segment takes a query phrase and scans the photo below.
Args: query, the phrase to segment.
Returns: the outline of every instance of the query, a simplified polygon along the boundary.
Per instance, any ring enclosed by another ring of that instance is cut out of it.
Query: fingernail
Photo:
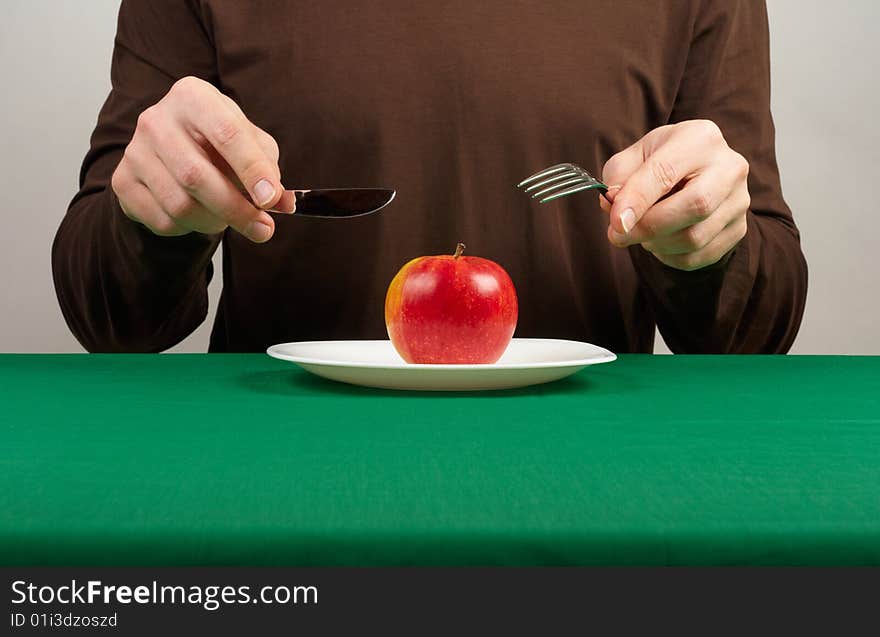
[[[259,221],[253,221],[246,227],[245,232],[246,236],[253,241],[259,243],[265,242],[271,237],[272,231],[271,227]]]
[[[257,205],[262,207],[269,204],[274,199],[275,189],[273,185],[267,180],[263,179],[254,186],[254,194]]]
[[[623,228],[625,233],[628,234],[635,224],[635,214],[632,208],[627,208],[621,213],[620,218],[621,224]]]

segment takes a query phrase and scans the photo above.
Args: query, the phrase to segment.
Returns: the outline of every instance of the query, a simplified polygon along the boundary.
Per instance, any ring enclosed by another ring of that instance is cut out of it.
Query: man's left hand
[[[633,145],[610,158],[603,168],[603,180],[609,187],[607,197],[611,205],[600,196],[600,204],[610,215],[608,240],[617,247],[640,244],[666,265],[682,270],[695,270],[716,263],[732,250],[745,235],[747,229],[746,216],[750,203],[747,181],[749,166],[747,160],[729,147],[717,125],[709,120],[691,120],[654,129]]]

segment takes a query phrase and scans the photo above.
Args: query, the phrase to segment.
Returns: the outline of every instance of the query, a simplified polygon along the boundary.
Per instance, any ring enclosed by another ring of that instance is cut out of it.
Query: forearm
[[[158,237],[123,214],[112,191],[108,188],[78,198],[70,207],[56,235],[52,251],[52,265],[56,291],[63,314],[72,332],[88,351],[160,351],[172,346],[187,336],[204,320],[207,313],[207,284],[211,275],[211,258],[220,241],[220,235],[212,237],[195,233],[181,237]]]
[[[713,121],[719,128],[728,147],[748,161],[747,198],[737,197],[735,206],[720,204],[716,210],[745,214],[746,232],[731,254],[716,264],[689,272],[666,267],[639,245],[629,248],[659,328],[671,350],[684,353],[780,353],[790,350],[803,316],[807,286],[807,268],[793,216],[783,198],[775,152],[775,131],[770,109],[769,29],[764,1],[732,2],[721,0],[701,3],[693,28],[687,65],[682,77],[669,123],[700,119]],[[705,190],[720,197],[726,188]],[[745,194],[740,186],[734,192]]]
[[[112,91],[102,107],[80,175],[80,188],[58,229],[52,251],[53,277],[62,312],[73,334],[88,351],[162,351],[182,340],[204,320],[207,312],[207,284],[211,276],[211,258],[222,237],[194,232],[180,237],[157,236],[124,214],[110,183],[135,132],[139,115],[164,97],[178,78],[191,75],[216,81],[215,54],[199,3],[190,0],[164,4],[161,11],[150,3],[122,0],[111,68]]]
[[[785,353],[791,347],[803,316],[807,285],[807,268],[796,231],[781,219],[748,212],[748,233],[729,257],[718,264],[692,272],[676,270],[664,265],[640,246],[632,246],[629,250],[643,285],[660,331],[671,350],[676,353]]]

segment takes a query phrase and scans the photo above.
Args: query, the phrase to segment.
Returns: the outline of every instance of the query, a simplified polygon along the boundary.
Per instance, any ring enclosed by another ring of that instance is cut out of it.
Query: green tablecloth
[[[617,362],[588,369],[566,381],[528,389],[475,395],[377,391],[330,383],[262,355],[0,355],[0,564],[125,565],[652,564],[880,564],[880,357],[711,357],[621,356]]]

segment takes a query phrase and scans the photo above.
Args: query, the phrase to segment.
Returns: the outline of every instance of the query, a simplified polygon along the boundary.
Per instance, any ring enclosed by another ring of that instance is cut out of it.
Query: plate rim
[[[522,342],[559,342],[590,346],[599,350],[596,358],[542,362],[538,363],[478,364],[414,364],[403,361],[397,365],[385,363],[336,361],[292,356],[282,353],[277,349],[291,345],[305,345],[335,343],[350,343],[354,342],[387,343],[393,347],[389,339],[369,339],[296,341],[273,344],[267,348],[266,354],[276,359],[306,365],[318,365],[347,368],[396,370],[455,371],[493,371],[580,367],[617,361],[617,355],[606,348],[583,341],[577,341],[569,339],[541,338],[526,337],[511,339]]]

